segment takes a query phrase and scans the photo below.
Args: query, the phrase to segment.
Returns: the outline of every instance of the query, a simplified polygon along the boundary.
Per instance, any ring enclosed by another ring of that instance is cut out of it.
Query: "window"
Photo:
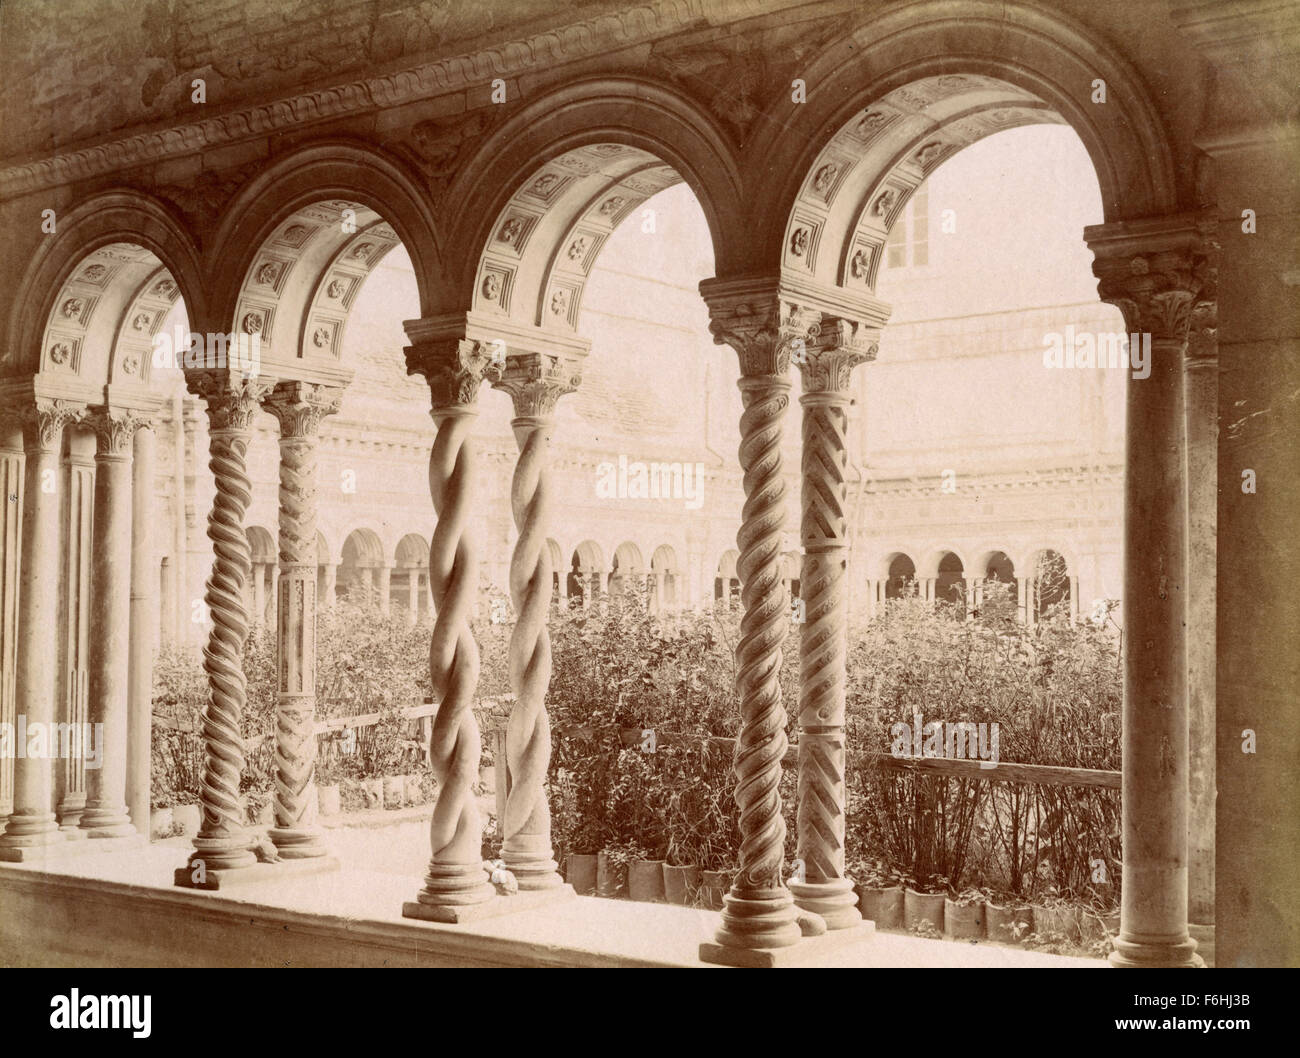
[[[886,243],[886,268],[928,265],[928,188],[924,183],[912,197],[891,230]]]

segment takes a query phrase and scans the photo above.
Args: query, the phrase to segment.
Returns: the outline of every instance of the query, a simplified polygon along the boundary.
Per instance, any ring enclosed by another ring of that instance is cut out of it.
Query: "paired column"
[[[55,720],[55,638],[59,565],[59,460],[64,426],[80,418],[85,409],[64,401],[37,398],[31,407],[22,410],[17,417],[22,430],[25,459],[22,506],[21,582],[18,602],[15,674],[15,716],[24,719],[28,728],[37,723],[47,726]],[[52,807],[52,762],[47,754],[19,756],[13,762],[13,807],[0,840],[0,859],[4,851],[56,844],[66,839],[58,827]]]
[[[265,404],[280,424],[280,465],[278,534],[279,568],[277,616],[277,674],[275,824],[268,833],[283,859],[307,859],[327,854],[320,830],[312,825],[313,773],[315,759],[317,530],[317,454],[320,421],[341,407],[343,389],[298,381],[279,382]]]
[[[479,563],[475,545],[476,532],[469,523],[472,490],[476,480],[474,447],[470,435],[481,380],[500,376],[486,343],[454,338],[420,341],[406,350],[408,373],[421,373],[430,385],[433,420],[438,427],[430,459],[429,484],[437,519],[431,547],[429,573],[435,617],[430,652],[432,694],[438,705],[430,742],[431,766],[439,787],[431,823],[431,858],[423,888],[403,912],[417,918],[424,909],[458,909],[490,901],[495,895],[481,860],[482,822],[473,793],[481,754],[481,736],[472,708],[479,675],[479,652],[470,627],[478,589]],[[440,912],[426,910],[431,918]]]
[[[245,461],[259,404],[272,388],[270,379],[247,380],[217,372],[192,372],[186,376],[190,391],[206,400],[210,442],[210,468],[216,485],[207,531],[216,553],[204,596],[213,623],[203,657],[209,684],[209,699],[203,718],[205,765],[201,796],[202,819],[190,859],[191,869],[201,864],[205,870],[243,868],[255,863],[239,799],[239,784],[244,761],[241,721],[247,698],[242,656],[250,625],[245,600],[252,559],[243,521],[252,492]]]
[[[792,895],[781,880],[786,830],[778,788],[787,742],[779,676],[784,638],[790,625],[788,596],[782,580],[782,540],[787,504],[782,455],[784,420],[789,403],[791,343],[806,336],[819,315],[783,305],[772,289],[758,290],[750,282],[709,280],[700,285],[709,309],[715,343],[732,345],[740,360],[743,409],[739,453],[745,499],[737,541],[740,553],[736,568],[742,587],[741,635],[736,649],[741,725],[734,762],[741,842],[739,870],[727,895],[716,942],[722,948],[769,949],[794,945],[801,937]]]
[[[22,428],[19,421],[0,415],[0,501],[3,505],[0,509],[0,723],[16,724],[14,679],[17,655],[19,579],[22,531],[24,458]],[[0,826],[4,823],[13,807],[14,755],[0,755]]]
[[[797,855],[804,865],[804,879],[789,883],[799,907],[823,917],[829,929],[847,928],[861,921],[853,885],[845,870],[845,711],[847,648],[847,587],[848,527],[845,513],[849,387],[852,368],[876,357],[875,335],[848,320],[826,316],[797,359],[803,384],[802,407],[801,539],[803,550],[799,587],[805,606],[805,621],[800,639],[799,728]]]
[[[509,646],[509,676],[515,699],[507,724],[506,751],[510,782],[504,811],[502,859],[523,890],[549,889],[562,885],[553,856],[545,782],[551,754],[550,727],[544,701],[551,677],[551,648],[547,626],[553,591],[553,574],[548,540],[552,497],[549,457],[555,407],[559,397],[578,388],[582,360],[576,355],[509,354],[502,378],[493,384],[511,396],[515,412],[512,426],[520,453],[512,480],[511,505],[518,536],[510,564],[509,586],[516,619]]]
[[[1128,379],[1125,493],[1124,594],[1125,659],[1123,710],[1123,887],[1120,935],[1110,961],[1117,966],[1192,966],[1202,964],[1187,930],[1189,766],[1186,647],[1187,567],[1187,470],[1184,446],[1184,355],[1191,311],[1201,286],[1205,263],[1201,239],[1191,218],[1164,218],[1151,222],[1087,228],[1102,299],[1120,307],[1130,331],[1151,336],[1150,377]]]

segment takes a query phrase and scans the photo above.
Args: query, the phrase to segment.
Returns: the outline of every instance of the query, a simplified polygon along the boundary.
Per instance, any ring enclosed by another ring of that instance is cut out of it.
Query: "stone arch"
[[[427,315],[442,269],[429,195],[404,164],[372,146],[333,139],[307,145],[272,163],[240,191],[224,210],[212,251],[214,314],[225,330],[263,335],[264,359],[338,368],[348,315],[367,274],[400,242],[411,257],[422,313]]]
[[[1073,577],[1077,574],[1077,567],[1071,565],[1063,552],[1058,549],[1045,547],[1034,550],[1032,557],[1032,564],[1029,569],[1029,593],[1027,603],[1030,613],[1034,619],[1041,619],[1055,608],[1064,605],[1067,609],[1078,604],[1075,598]]]
[[[630,541],[624,541],[615,548],[612,558],[609,574],[609,595],[621,595],[637,589],[643,580],[646,569],[641,550],[636,544]]]
[[[650,196],[683,180],[691,186],[709,225],[718,271],[730,267],[743,233],[741,179],[728,136],[709,114],[692,101],[655,82],[628,78],[591,78],[575,81],[528,104],[483,142],[453,183],[448,198],[454,202],[474,201],[477,208],[460,210],[449,241],[448,259],[466,261],[465,271],[455,279],[457,301],[448,310],[472,306],[475,311],[524,324],[575,330],[586,277],[608,235]]]
[[[166,277],[175,288],[165,296],[169,305],[179,297],[184,298],[191,329],[199,329],[207,311],[203,273],[193,238],[181,219],[163,202],[134,190],[113,190],[90,197],[57,218],[57,233],[41,243],[19,284],[8,321],[6,346],[0,355],[0,374],[7,376],[50,370],[64,372],[91,387],[103,387],[112,377],[110,362],[115,347],[129,355],[118,340],[136,302]],[[62,311],[69,298],[83,301],[78,311],[65,315]],[[60,341],[68,345],[67,353],[52,357],[51,351]],[[150,320],[149,338],[166,313],[161,312]],[[148,363],[142,362],[140,380],[147,378]]]
[[[277,559],[277,551],[274,535],[267,529],[259,525],[248,525],[245,530],[245,534],[248,540],[250,549],[250,561],[254,564],[276,563]]]
[[[372,529],[363,527],[352,530],[343,542],[336,587],[341,595],[368,594],[375,589],[375,571],[384,566],[386,559],[386,550],[379,535]]]
[[[956,11],[942,0],[924,0],[874,17],[825,51],[803,75],[809,87],[807,103],[795,105],[785,92],[771,108],[746,156],[764,161],[762,171],[789,174],[759,201],[753,271],[781,270],[785,279],[862,292],[873,290],[888,229],[927,173],[956,151],[994,132],[1033,123],[1069,124],[1078,133],[1094,163],[1107,222],[1177,211],[1178,197],[1168,135],[1138,72],[1078,22],[1041,8],[976,0]],[[810,141],[781,134],[790,126],[831,131]],[[1108,94],[1105,106],[1090,103],[1092,81],[1105,80]],[[828,84],[862,86],[853,94],[816,90]]]
[[[601,580],[606,570],[603,550],[596,542],[589,539],[579,543],[572,552],[566,582],[566,595],[577,603],[600,594]]]
[[[881,575],[880,579],[884,586],[883,597],[887,599],[900,598],[912,593],[917,577],[917,567],[915,562],[906,551],[892,551],[885,554],[881,562]]]
[[[652,553],[650,565],[654,595],[654,604],[657,609],[673,609],[679,604],[679,583],[682,573],[678,562],[676,550],[670,544],[660,544]]]
[[[730,607],[734,607],[739,599],[741,588],[737,568],[739,553],[737,549],[729,549],[720,556],[714,579],[714,600],[723,602]]]
[[[394,562],[397,567],[406,569],[415,568],[427,568],[430,554],[430,541],[418,533],[406,533],[398,542],[394,550]]]

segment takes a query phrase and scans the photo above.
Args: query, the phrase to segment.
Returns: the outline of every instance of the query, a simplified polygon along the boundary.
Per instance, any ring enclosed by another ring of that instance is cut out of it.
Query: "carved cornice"
[[[524,353],[507,355],[505,368],[499,380],[493,382],[493,387],[507,393],[512,398],[516,418],[551,418],[560,397],[577,389],[581,381],[582,358],[571,354]]]
[[[272,102],[231,111],[208,119],[147,132],[80,149],[64,151],[53,157],[0,169],[0,198],[9,198],[44,187],[76,181],[120,169],[153,164],[164,159],[208,150],[214,147],[319,122],[409,104],[484,83],[497,76],[506,78],[649,42],[698,23],[707,14],[702,0],[648,0],[639,4],[498,45],[377,76],[289,96]]]
[[[186,371],[186,382],[190,392],[206,401],[209,427],[212,432],[223,431],[250,432],[261,404],[274,388],[275,380],[267,377],[244,379],[238,375],[215,371]]]
[[[281,440],[299,440],[315,436],[324,417],[340,410],[344,392],[343,388],[302,381],[287,381],[278,383],[264,402],[264,408],[279,421]]]

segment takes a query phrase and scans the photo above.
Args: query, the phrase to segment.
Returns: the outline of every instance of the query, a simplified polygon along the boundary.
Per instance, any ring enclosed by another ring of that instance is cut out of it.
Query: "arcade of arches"
[[[1294,96],[1269,48],[1295,48],[1296,29],[1263,0],[1234,4],[1004,3],[698,0],[599,1],[582,24],[567,14],[519,17],[518,38],[478,50],[454,33],[374,41],[388,74],[348,68],[364,50],[346,48],[337,67],[293,48],[255,80],[210,73],[206,110],[185,101],[202,54],[152,56],[162,91],[93,96],[75,122],[71,96],[5,129],[0,216],[10,240],[0,270],[0,469],[6,496],[0,576],[4,718],[103,723],[104,767],[74,775],[41,756],[3,761],[1,859],[40,862],[60,846],[131,841],[147,809],[151,649],[159,627],[177,627],[184,594],[155,541],[178,530],[151,513],[157,468],[209,460],[210,480],[172,474],[174,509],[206,517],[215,555],[206,587],[207,755],[200,830],[191,856],[221,885],[247,871],[299,870],[328,860],[328,842],[311,818],[316,608],[332,597],[372,591],[383,606],[433,614],[434,771],[439,783],[428,873],[405,915],[455,923],[504,910],[481,864],[471,610],[481,557],[496,567],[518,614],[509,649],[514,690],[502,856],[530,900],[559,889],[545,801],[547,616],[555,602],[646,587],[660,608],[728,600],[741,608],[737,782],[743,860],[707,959],[741,963],[814,946],[860,921],[843,850],[844,674],[848,609],[911,593],[976,610],[990,581],[1014,585],[1021,619],[1080,605],[1077,561],[1053,540],[901,541],[849,569],[846,431],[854,370],[874,359],[891,313],[876,284],[892,226],[931,170],[961,149],[1010,127],[1069,124],[1094,161],[1105,221],[1084,231],[1101,297],[1153,346],[1150,378],[1128,381],[1124,529],[1124,891],[1115,965],[1195,965],[1188,919],[1189,787],[1217,788],[1217,950],[1225,963],[1295,962],[1300,936],[1292,890],[1297,836],[1274,828],[1297,808],[1295,660],[1257,647],[1299,629],[1284,541],[1295,496],[1296,347],[1293,190]],[[737,426],[744,499],[735,547],[689,567],[690,541],[555,539],[552,446],[593,349],[583,330],[583,298],[601,248],[648,198],[684,180],[699,202],[712,239],[715,274],[698,287],[744,403]],[[428,491],[436,519],[396,529],[359,503],[351,525],[318,526],[318,463],[346,391],[367,383],[344,353],[355,301],[368,275],[399,244],[412,261],[419,302],[392,357],[428,385]],[[274,842],[282,863],[256,866],[238,810],[243,643],[251,622],[275,619],[280,653]],[[786,885],[776,778],[784,751],[783,706],[800,722],[799,855],[817,868]],[[250,518],[249,448],[269,420],[278,425],[278,509]],[[806,602],[799,700],[782,704],[773,674],[793,592]],[[471,428],[483,400],[510,401],[517,457],[480,461]],[[198,338],[174,360],[194,401],[166,400],[155,383],[157,339],[179,321]],[[474,495],[508,488],[515,522],[508,536],[478,531]],[[278,48],[235,19],[195,45],[201,54]],[[798,549],[783,541],[790,477],[798,484]],[[1256,728],[1267,751],[1244,758],[1230,734]],[[800,436],[801,464],[782,466],[782,431]],[[1248,466],[1263,484],[1258,495],[1236,494],[1233,486]],[[161,452],[155,424],[191,420]],[[300,4],[298,36],[331,4]],[[1242,209],[1254,209],[1259,233],[1242,238]]]

